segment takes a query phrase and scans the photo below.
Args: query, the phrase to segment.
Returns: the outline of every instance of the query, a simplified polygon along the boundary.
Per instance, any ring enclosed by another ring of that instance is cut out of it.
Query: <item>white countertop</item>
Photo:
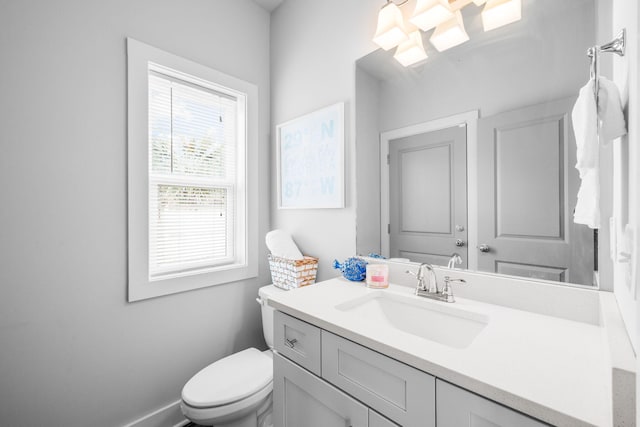
[[[371,292],[362,282],[352,282],[339,278],[272,296],[268,304],[279,310],[358,343],[447,381],[548,423],[560,426],[593,426],[604,427],[612,425],[611,366],[607,330],[601,325],[564,319],[458,297],[453,305],[457,308],[487,315],[490,319],[488,324],[468,347],[461,349],[453,348],[388,327],[379,327],[342,310],[336,309],[336,305]],[[414,290],[405,286],[390,285],[386,291],[410,296]],[[424,299],[425,303],[447,304]],[[447,325],[434,325],[445,329]]]

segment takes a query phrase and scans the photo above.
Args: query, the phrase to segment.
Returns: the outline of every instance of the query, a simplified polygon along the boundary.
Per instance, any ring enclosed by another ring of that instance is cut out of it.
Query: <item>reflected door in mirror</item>
[[[458,267],[467,268],[467,200],[466,177],[466,126],[462,125],[391,140],[389,148],[389,171],[390,253],[391,257],[407,258],[416,262],[425,262],[438,265],[447,265],[452,253],[459,253],[464,263]]]
[[[574,224],[572,215],[576,202],[579,180],[576,168],[576,150],[569,114],[576,98],[568,98],[527,107],[480,119],[478,146],[478,204],[479,270],[557,281],[593,285],[593,231],[585,226]],[[483,244],[489,247],[489,251],[479,251]]]

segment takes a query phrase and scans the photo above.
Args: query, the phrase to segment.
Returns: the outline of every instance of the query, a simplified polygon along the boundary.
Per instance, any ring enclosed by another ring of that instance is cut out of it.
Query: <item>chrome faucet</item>
[[[416,287],[416,296],[419,292],[423,292],[437,294],[439,291],[437,285],[437,278],[432,266],[426,263],[422,263],[418,268],[417,273],[407,270],[406,273],[413,275],[417,278],[418,281]],[[425,270],[429,272],[429,277],[426,276]],[[425,281],[429,283],[427,285]]]
[[[455,268],[455,265],[459,265],[462,264],[462,260],[461,256],[457,253],[453,253],[450,258],[448,262],[447,269],[451,269]]]
[[[455,302],[451,285],[451,283],[466,283],[465,279],[452,279],[448,276],[444,276],[444,286],[441,292],[438,288],[437,281],[437,277],[433,268],[429,263],[421,263],[416,273],[408,270],[405,272],[408,274],[414,275],[418,281],[416,286],[415,295],[418,296],[440,301],[451,303]],[[426,275],[425,271],[429,272],[429,276]],[[456,253],[454,256],[460,257]],[[451,260],[448,264],[452,264]]]

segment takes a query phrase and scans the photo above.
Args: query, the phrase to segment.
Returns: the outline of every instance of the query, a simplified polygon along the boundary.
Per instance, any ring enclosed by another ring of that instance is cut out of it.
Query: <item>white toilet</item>
[[[266,302],[273,294],[285,291],[272,285],[259,288],[259,297],[257,301],[261,304],[263,329],[265,340],[270,349],[263,352],[254,348],[250,348],[231,355],[215,362],[198,372],[187,382],[182,391],[181,409],[186,418],[199,425],[221,427],[272,427],[272,416],[273,364],[271,350],[273,346],[273,317],[274,309],[268,306]]]

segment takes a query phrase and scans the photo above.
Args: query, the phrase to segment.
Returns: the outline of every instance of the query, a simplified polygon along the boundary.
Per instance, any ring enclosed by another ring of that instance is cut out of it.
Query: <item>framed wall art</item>
[[[279,125],[276,130],[277,134],[277,166],[278,208],[285,209],[344,208],[344,103],[337,103]]]

